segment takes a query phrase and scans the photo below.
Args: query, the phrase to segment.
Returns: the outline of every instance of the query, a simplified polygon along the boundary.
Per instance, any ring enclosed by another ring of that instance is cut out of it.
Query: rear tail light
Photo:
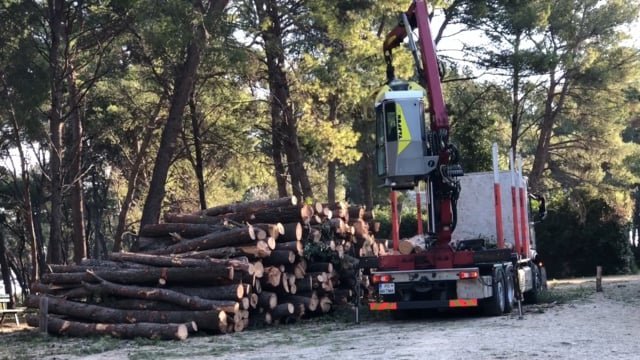
[[[458,274],[459,279],[476,279],[480,276],[479,275],[478,271],[463,271]]]
[[[376,274],[372,276],[372,281],[374,284],[381,283],[385,283],[390,282],[394,279],[390,276],[392,275],[384,275]]]

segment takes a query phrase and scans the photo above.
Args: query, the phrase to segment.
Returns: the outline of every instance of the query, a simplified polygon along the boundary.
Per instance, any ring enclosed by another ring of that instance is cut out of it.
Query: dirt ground
[[[468,313],[433,316],[404,321],[393,320],[388,316],[377,314],[371,315],[364,309],[361,325],[354,324],[346,314],[312,320],[292,325],[272,327],[228,335],[192,337],[182,342],[167,342],[147,340],[120,340],[109,338],[74,339],[40,335],[32,329],[18,330],[5,324],[0,329],[0,358],[77,359],[174,359],[183,358],[214,359],[421,359],[567,359],[640,359],[640,275],[604,278],[604,293],[596,293],[593,279],[581,279],[549,282],[550,290],[543,297],[544,304],[526,306],[523,320],[519,320],[517,313],[490,318]]]

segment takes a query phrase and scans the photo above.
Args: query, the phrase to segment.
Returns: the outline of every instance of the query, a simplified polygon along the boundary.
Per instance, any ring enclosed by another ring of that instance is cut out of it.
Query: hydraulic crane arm
[[[417,27],[419,34],[419,45],[423,67],[420,81],[424,84],[428,92],[428,98],[430,106],[429,110],[431,115],[431,130],[439,132],[444,131],[447,139],[450,126],[442,91],[434,42],[431,34],[428,9],[426,0],[416,0],[411,5],[408,10],[404,13],[412,30]],[[407,26],[401,21],[392,31],[388,33],[383,44],[383,50],[388,68],[386,73],[393,78],[392,50],[400,45],[407,36]]]
[[[430,115],[429,132],[423,139],[425,155],[437,158],[437,164],[415,177],[416,181],[423,179],[427,182],[427,186],[431,200],[430,215],[432,227],[430,230],[437,235],[436,248],[431,250],[433,263],[436,268],[451,267],[456,257],[449,245],[451,234],[456,224],[456,203],[459,192],[459,183],[455,178],[462,175],[462,170],[458,163],[458,153],[454,146],[449,143],[449,136],[450,126],[443,95],[434,42],[431,34],[428,9],[426,0],[415,0],[406,12],[402,14],[399,24],[387,35],[383,44],[383,50],[387,67],[387,78],[392,88],[395,77],[393,63],[392,50],[400,45],[406,37],[409,37],[409,44],[413,53],[417,71],[421,84],[425,88],[428,101],[428,111]],[[418,56],[412,33],[417,27],[419,37],[418,41],[420,56]],[[397,159],[403,156],[401,148],[397,154],[390,154]],[[416,117],[411,121],[417,121],[423,118]]]

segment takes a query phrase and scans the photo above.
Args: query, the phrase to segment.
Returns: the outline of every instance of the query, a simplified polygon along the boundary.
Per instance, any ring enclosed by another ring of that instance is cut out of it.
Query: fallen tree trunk
[[[216,265],[205,268],[163,268],[149,267],[145,269],[133,269],[113,271],[98,271],[94,273],[105,280],[116,282],[120,284],[127,284],[156,283],[162,285],[168,284],[189,283],[201,283],[213,285],[222,282],[234,279],[234,271],[233,267],[227,267],[223,265]],[[87,272],[82,273],[56,273],[44,274],[41,281],[46,284],[79,284],[82,282],[94,282],[95,278]]]
[[[227,300],[238,301],[248,294],[242,284],[234,284],[230,285],[217,286],[209,287],[211,286],[203,287],[171,287],[167,289],[175,291],[191,296],[196,296],[204,299],[217,300]]]
[[[100,335],[102,336],[107,335],[121,338],[130,339],[138,337],[153,339],[178,340],[185,340],[188,336],[189,328],[197,329],[197,325],[193,324],[167,324],[147,323],[125,324],[85,323],[61,319],[47,314],[47,331],[53,334],[74,336],[75,337],[84,337]],[[30,326],[39,327],[39,316],[35,315],[27,315],[27,322]]]
[[[196,251],[192,251],[174,255],[181,258],[189,258],[200,259],[209,257],[210,258],[217,258],[221,259],[234,258],[244,256],[254,259],[258,259],[267,257],[272,253],[266,241],[258,241],[255,245],[232,247],[225,247]]]
[[[225,312],[216,310],[202,311],[164,311],[142,310],[123,310],[71,301],[52,297],[48,297],[48,309],[49,313],[57,314],[90,321],[94,322],[111,323],[158,323],[162,324],[173,323],[186,323],[194,321],[199,329],[219,332],[226,328],[227,324],[227,317]],[[31,308],[36,308],[39,306],[40,296],[29,296],[26,305]]]
[[[183,214],[169,213],[165,213],[164,218],[166,223],[185,223],[196,224],[219,225],[224,225],[224,218],[220,217],[215,217],[203,215],[191,214]]]
[[[268,266],[271,265],[289,265],[294,263],[295,259],[295,255],[293,251],[285,250],[274,250],[269,257],[263,259],[263,263]]]
[[[292,223],[283,223],[283,234],[279,237],[278,242],[283,242],[300,241],[303,236],[303,228],[302,224],[298,222]]]
[[[313,215],[313,209],[308,205],[304,205],[300,206],[295,206],[271,208],[266,208],[256,212],[251,217],[250,221],[260,223],[293,223],[297,222],[308,223]],[[286,237],[286,228],[284,234]]]
[[[173,254],[184,253],[192,251],[204,250],[228,246],[247,245],[255,244],[255,233],[252,226],[248,226],[243,228],[239,228],[223,232],[209,234],[189,240],[186,240],[168,247],[148,252],[150,254],[160,255],[165,254]]]
[[[271,313],[272,319],[275,320],[280,319],[284,317],[290,316],[294,314],[294,305],[290,303],[283,303],[278,305],[271,311]]]
[[[201,215],[213,216],[222,215],[230,213],[252,213],[263,209],[287,206],[295,206],[298,202],[296,196],[286,197],[277,199],[265,200],[260,200],[249,202],[222,205],[210,208],[195,213]]]
[[[192,310],[221,310],[229,313],[233,313],[239,310],[240,305],[236,302],[232,301],[222,301],[203,299],[196,296],[191,296],[167,289],[116,284],[103,279],[94,274],[90,274],[100,282],[96,284],[82,283],[89,290],[98,293],[103,293],[131,298],[135,298],[149,300],[156,300],[163,301],[179,305]]]
[[[149,237],[159,237],[166,236],[172,233],[175,233],[183,237],[195,237],[200,236],[214,232],[219,232],[228,230],[223,226],[218,226],[206,224],[175,223],[174,223],[162,223],[158,224],[150,224],[143,226],[138,236]]]
[[[118,262],[131,262],[159,267],[199,267],[203,268],[220,266],[231,267],[239,271],[244,271],[250,274],[253,274],[253,267],[251,263],[231,259],[227,260],[211,259],[197,259],[174,256],[169,256],[155,255],[136,253],[121,252],[117,253],[109,253],[109,259]]]
[[[166,311],[182,311],[186,310],[184,307],[174,304],[161,301],[149,300],[134,298],[123,298],[119,299],[107,298],[98,303],[93,303],[91,304],[122,310],[143,310]]]
[[[258,304],[265,309],[269,310],[273,309],[277,306],[278,302],[278,298],[277,294],[273,292],[263,291],[258,296]]]
[[[289,241],[291,242],[278,243],[276,244],[275,249],[276,250],[287,250],[292,251],[297,255],[302,256],[304,253],[304,246],[302,242],[300,241]]]
[[[303,296],[293,295],[286,296],[282,299],[286,302],[292,303],[295,306],[301,305],[302,303],[306,310],[313,312],[318,308],[319,300],[314,291],[310,297]]]

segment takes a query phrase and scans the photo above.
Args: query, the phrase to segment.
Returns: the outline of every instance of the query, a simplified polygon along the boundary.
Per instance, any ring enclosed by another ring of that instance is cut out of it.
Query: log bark
[[[349,206],[348,210],[349,218],[350,219],[363,219],[365,214],[365,208],[361,206]]]
[[[279,266],[280,265],[284,265],[293,264],[295,260],[295,255],[293,251],[285,250],[274,250],[269,257],[263,259],[263,263],[268,266],[273,265]]]
[[[178,223],[162,223],[158,224],[151,224],[143,226],[138,236],[149,237],[160,237],[169,235],[171,233],[175,233],[183,237],[197,237],[214,232],[218,232],[228,230],[223,226],[217,226],[206,224]]]
[[[301,304],[304,305],[305,309],[311,312],[316,311],[319,303],[319,299],[315,293],[312,293],[312,295],[308,297],[306,296],[291,295],[283,297],[283,301],[291,303],[295,306],[297,306]]]
[[[127,310],[143,310],[166,311],[186,311],[184,307],[174,304],[161,301],[149,300],[133,298],[119,298],[117,299],[109,298],[97,303],[92,304],[116,309]]]
[[[241,284],[234,284],[230,285],[197,287],[171,287],[167,289],[175,291],[191,296],[196,296],[204,299],[217,300],[225,300],[238,301],[245,297],[247,294],[243,285]]]
[[[271,253],[267,243],[263,241],[259,241],[254,245],[231,247],[222,247],[213,249],[185,252],[187,253],[175,254],[179,257],[185,257],[199,259],[210,257],[211,258],[234,258],[244,256],[254,259],[264,258],[269,256]]]
[[[95,275],[92,275],[100,282],[96,284],[82,283],[86,288],[96,293],[108,294],[132,298],[163,301],[179,305],[192,310],[218,310],[233,313],[239,310],[239,303],[232,301],[223,301],[203,299],[199,297],[186,295],[176,291],[166,289],[158,288],[116,284],[103,279]]]
[[[273,292],[263,291],[258,296],[258,304],[263,308],[269,310],[273,309],[277,306],[278,302],[278,298],[277,294]]]
[[[280,319],[284,317],[290,316],[294,314],[294,305],[290,303],[283,303],[278,305],[271,311],[272,319],[275,320]]]
[[[308,205],[304,205],[300,206],[295,206],[271,208],[261,210],[253,214],[249,221],[261,223],[275,223],[279,222],[283,223],[292,223],[297,222],[308,223],[313,213],[313,209]]]
[[[118,262],[129,262],[160,267],[197,267],[204,268],[221,266],[232,267],[236,270],[243,271],[253,275],[253,265],[246,261],[232,260],[221,260],[213,258],[203,259],[196,259],[173,256],[166,256],[145,254],[135,253],[122,252],[118,253],[109,253],[109,259]]]
[[[198,212],[195,214],[201,215],[214,216],[232,213],[252,213],[263,209],[287,206],[295,206],[298,202],[296,196],[284,197],[278,199],[264,200],[259,200],[251,202],[247,202],[231,204],[227,204],[209,208]]]
[[[47,317],[48,327],[48,332],[53,334],[75,336],[73,337],[103,336],[107,335],[121,338],[130,339],[140,337],[153,339],[174,340],[185,340],[188,336],[189,332],[189,328],[194,328],[198,325],[145,323],[126,324],[87,323],[65,320],[50,315]],[[31,326],[38,326],[38,317],[33,315],[27,315],[27,323]]]
[[[205,268],[161,268],[151,267],[144,269],[131,269],[112,271],[98,271],[94,273],[103,279],[123,284],[161,284],[204,283],[212,285],[234,279],[234,268],[223,265],[216,265]],[[41,281],[46,284],[78,284],[82,282],[95,282],[95,278],[87,272],[79,272],[75,273],[56,273],[44,274]]]
[[[333,295],[336,304],[343,305],[345,305],[349,303],[351,299],[352,295],[352,290],[350,289],[335,289]]]
[[[172,323],[186,323],[194,321],[197,325],[198,329],[207,330],[220,331],[227,326],[227,317],[224,311],[211,310],[209,311],[165,311],[143,310],[123,310],[71,301],[52,297],[48,297],[48,313],[62,315],[94,322],[131,324],[136,323],[159,323],[163,324]],[[27,302],[27,306],[33,308],[37,307],[41,297],[39,296],[29,296]]]
[[[303,293],[312,291],[314,289],[313,285],[313,281],[311,277],[309,276],[310,277],[305,277],[301,279],[296,279],[295,285],[298,293]]]
[[[161,249],[148,252],[155,255],[184,253],[194,251],[204,250],[228,246],[247,245],[255,245],[255,234],[252,226],[242,228],[239,228],[223,232],[209,234],[192,239],[183,241],[177,244]]]
[[[332,263],[324,262],[314,262],[316,263],[312,263],[308,264],[307,269],[308,272],[318,272],[333,273],[334,269],[334,267]]]
[[[199,224],[218,225],[222,225],[225,223],[224,218],[220,217],[215,217],[203,215],[189,214],[185,214],[167,213],[163,216],[166,223],[180,223]]]
[[[172,245],[176,243],[176,239],[170,236],[165,236],[161,237],[138,237],[132,250],[137,251],[150,251],[164,248]]]
[[[283,223],[284,233],[277,239],[279,243],[282,242],[301,241],[303,234],[303,225],[299,222],[295,222],[291,223]]]
[[[292,242],[277,243],[275,247],[275,250],[288,250],[294,252],[294,254],[299,256],[303,256],[304,252],[304,247],[302,242],[300,241],[290,241]]]

